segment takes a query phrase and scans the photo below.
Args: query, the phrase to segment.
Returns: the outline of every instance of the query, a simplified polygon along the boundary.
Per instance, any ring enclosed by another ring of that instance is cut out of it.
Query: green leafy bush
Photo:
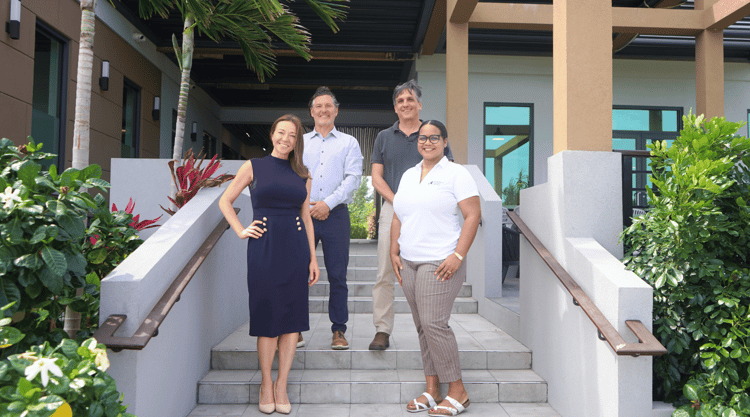
[[[368,219],[374,211],[373,197],[367,195],[369,190],[367,183],[367,179],[363,178],[359,188],[355,192],[353,198],[353,203],[349,205],[349,209],[351,224],[351,230],[350,237],[353,239],[365,239],[374,237],[370,232]]]
[[[87,213],[99,207],[97,201],[87,193],[81,191],[81,187],[104,191],[109,184],[100,178],[102,171],[98,165],[92,165],[82,170],[70,168],[59,175],[54,165],[45,173],[39,161],[50,159],[53,155],[40,152],[41,144],[37,145],[33,142],[17,147],[8,139],[1,139],[0,145],[0,197],[3,205],[0,211],[0,305],[14,304],[4,312],[7,317],[16,313],[14,326],[26,334],[25,339],[13,348],[25,350],[28,346],[41,344],[48,340],[55,345],[66,336],[62,330],[61,318],[66,302],[76,301],[75,288],[86,287],[87,261],[81,248],[86,234],[85,222]],[[4,356],[14,352],[11,348],[3,351]]]
[[[684,119],[684,129],[669,149],[664,141],[652,144],[651,180],[658,193],[648,189],[651,207],[645,215],[636,218],[623,235],[626,245],[633,251],[625,260],[626,266],[654,287],[654,333],[666,347],[669,353],[654,359],[655,396],[680,406],[674,416],[750,416],[750,289],[750,208],[747,203],[750,193],[750,140],[735,134],[743,123],[732,123],[718,117],[705,122],[702,116],[687,115]]]
[[[43,345],[35,346],[25,352],[11,356],[0,361],[0,414],[5,417],[50,417],[61,407],[69,407],[69,416],[136,417],[123,412],[128,408],[122,404],[122,396],[117,390],[114,379],[105,372],[109,366],[105,345],[97,344],[96,339],[89,339],[79,344],[70,339],[65,339],[54,349],[46,341]],[[17,329],[6,326],[11,322],[10,318],[0,319],[0,337],[5,347],[23,339],[23,335]],[[6,310],[12,306],[8,305],[1,309]]]

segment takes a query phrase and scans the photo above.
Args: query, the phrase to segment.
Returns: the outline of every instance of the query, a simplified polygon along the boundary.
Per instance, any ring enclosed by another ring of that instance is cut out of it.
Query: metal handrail
[[[128,316],[121,314],[110,315],[93,335],[96,340],[116,352],[126,349],[135,350],[142,350],[152,338],[157,336],[160,326],[175,303],[179,301],[182,293],[192,278],[229,226],[227,220],[223,218],[198,249],[144,320],[133,336],[129,337],[119,337],[113,335],[125,321]],[[236,213],[240,210],[235,208]]]
[[[651,151],[647,150],[613,150],[613,152],[617,152],[623,155],[623,156],[640,157],[650,157],[651,155]]]
[[[599,338],[608,342],[611,347],[617,355],[642,356],[640,355],[657,356],[664,355],[668,351],[639,320],[625,320],[626,324],[639,340],[639,343],[627,343],[588,296],[521,219],[516,213],[509,211],[508,216],[518,228],[521,233],[536,251],[571,295],[576,306],[580,306],[598,330]]]

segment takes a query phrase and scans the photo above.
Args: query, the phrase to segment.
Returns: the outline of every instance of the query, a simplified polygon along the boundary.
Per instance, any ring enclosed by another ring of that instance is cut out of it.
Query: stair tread
[[[531,353],[527,347],[477,314],[453,314],[449,323],[455,334],[460,351],[478,351],[507,353],[512,352]],[[334,351],[330,349],[331,334],[329,316],[324,313],[310,313],[310,330],[302,333],[307,345],[297,352],[329,352],[333,354],[345,354],[349,352],[369,351],[369,344],[375,334],[375,329],[372,323],[372,314],[362,313],[351,313],[345,336],[350,343],[350,350]],[[383,353],[406,351],[412,352],[419,350],[418,338],[411,314],[394,314],[394,331],[391,337],[392,346]],[[249,322],[247,322],[213,348],[213,351],[256,351],[256,339],[249,336]]]
[[[289,384],[319,383],[424,383],[424,375],[422,370],[291,370],[289,376]],[[465,384],[490,383],[514,383],[547,384],[534,370],[526,370],[462,370],[462,379]],[[260,370],[212,370],[199,382],[203,384],[259,384],[261,379]]]

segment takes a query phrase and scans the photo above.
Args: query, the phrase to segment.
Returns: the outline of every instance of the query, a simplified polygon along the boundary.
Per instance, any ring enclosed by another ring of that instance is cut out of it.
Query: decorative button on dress
[[[300,220],[300,210],[307,196],[306,181],[293,171],[289,161],[269,156],[252,160],[253,180],[250,189],[254,220],[262,220],[264,233],[259,239],[249,238],[247,251],[250,324],[249,335],[254,336],[274,337],[284,334],[309,330],[308,289],[310,250],[304,223]]]

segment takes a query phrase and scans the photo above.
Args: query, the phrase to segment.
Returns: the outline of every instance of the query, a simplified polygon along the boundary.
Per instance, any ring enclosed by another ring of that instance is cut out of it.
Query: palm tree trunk
[[[91,89],[93,66],[93,50],[95,30],[95,6],[96,0],[81,0],[80,4],[81,10],[81,28],[79,46],[77,77],[76,102],[73,145],[72,160],[72,168],[82,169],[89,165],[90,118]],[[65,314],[64,329],[71,338],[80,330],[80,313],[73,311],[68,307]],[[83,288],[79,288],[75,295],[82,296]]]
[[[190,88],[190,77],[194,48],[194,18],[191,16],[187,16],[184,23],[182,50],[181,56],[182,60],[180,63],[181,73],[181,82],[178,109],[174,148],[173,151],[173,159],[178,162],[182,159],[183,153],[183,141],[185,129],[187,106]]]
[[[191,15],[187,15],[184,23],[183,40],[181,52],[176,51],[181,72],[181,81],[177,119],[175,130],[175,136],[173,152],[173,159],[177,166],[181,160],[183,155],[183,146],[186,118],[187,106],[190,88],[190,75],[192,68],[192,61],[194,49],[194,19]],[[172,182],[170,186],[170,195],[174,198],[177,192],[177,186]],[[170,203],[170,209],[174,211],[178,209],[173,203]],[[175,49],[177,48],[175,42]]]

